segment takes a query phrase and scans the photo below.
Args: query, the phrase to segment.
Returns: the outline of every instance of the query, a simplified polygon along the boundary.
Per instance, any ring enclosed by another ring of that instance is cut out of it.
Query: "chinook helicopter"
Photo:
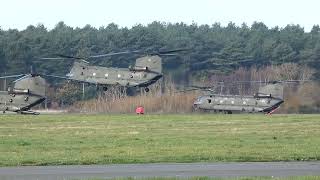
[[[90,56],[86,58],[70,56],[62,55],[56,55],[59,57],[53,58],[40,58],[45,60],[68,59],[73,59],[75,60],[72,67],[70,71],[67,75],[63,76],[53,75],[43,75],[45,76],[70,80],[102,86],[104,91],[108,90],[108,86],[136,87],[144,88],[147,93],[149,90],[148,86],[156,82],[163,77],[162,70],[162,58],[159,56],[175,56],[178,54],[172,54],[181,51],[185,51],[188,49],[177,49],[175,50],[164,51],[160,51],[149,53],[142,51],[137,50],[135,51],[128,51],[115,53],[111,53],[93,56]],[[94,66],[89,64],[88,59],[95,58],[99,58],[117,55],[121,55],[122,54],[148,54],[144,56],[136,59],[134,67],[124,68],[105,67],[99,66]]]
[[[283,93],[284,83],[289,82],[301,82],[296,80],[290,81],[276,81],[270,82],[266,85],[259,88],[258,92],[251,96],[229,95],[216,94],[212,93],[208,95],[204,95],[197,98],[193,104],[193,107],[197,110],[201,110],[218,112],[222,112],[227,114],[231,114],[236,112],[241,113],[262,113],[271,114],[279,108],[282,103],[284,103]],[[199,87],[195,86],[193,90],[198,89],[213,92],[213,89],[210,87]],[[222,82],[218,84],[223,84]]]
[[[29,110],[33,107],[43,102],[46,98],[45,93],[46,82],[43,78],[38,75],[32,74],[28,74],[26,75],[22,74],[20,75],[6,76],[0,77],[0,79],[15,78],[20,78],[12,82],[12,87],[8,88],[8,91],[0,91],[0,110],[4,113],[9,112],[13,112],[21,114],[39,115],[39,113]]]

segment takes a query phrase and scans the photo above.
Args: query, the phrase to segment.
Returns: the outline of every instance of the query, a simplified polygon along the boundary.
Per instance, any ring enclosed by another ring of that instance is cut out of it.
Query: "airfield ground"
[[[320,178],[319,176],[302,176],[304,177],[299,176],[297,177],[240,177],[232,178],[214,177],[198,177],[186,178],[184,179],[191,180],[319,180]],[[139,179],[146,180],[181,180],[181,178],[177,177],[173,178],[155,177],[151,178],[141,178]],[[115,178],[118,180],[137,180],[140,178]],[[94,178],[96,179],[87,179],[90,180],[101,180],[98,178]]]
[[[235,162],[258,161],[307,161],[320,160],[320,115],[275,115],[271,116],[247,114],[243,115],[201,115],[196,114],[192,115],[67,115],[44,115],[36,116],[0,115],[0,166],[35,165],[69,165],[131,163],[178,162]]]

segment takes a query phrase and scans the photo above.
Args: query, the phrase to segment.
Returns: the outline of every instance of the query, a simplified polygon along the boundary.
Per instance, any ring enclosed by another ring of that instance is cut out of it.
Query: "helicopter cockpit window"
[[[200,104],[203,102],[202,97],[201,97],[197,98],[198,99],[194,102]]]

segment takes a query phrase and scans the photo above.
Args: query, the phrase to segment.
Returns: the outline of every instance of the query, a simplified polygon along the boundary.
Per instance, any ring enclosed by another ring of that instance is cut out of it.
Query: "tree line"
[[[204,25],[177,23],[170,23],[154,22],[145,26],[141,25],[136,25],[131,28],[121,27],[113,23],[97,28],[87,25],[82,28],[74,28],[67,25],[63,22],[59,22],[53,29],[49,30],[43,25],[29,26],[24,30],[19,31],[15,29],[4,30],[0,29],[0,69],[1,75],[8,74],[25,73],[29,72],[31,65],[36,72],[51,74],[66,74],[71,66],[72,62],[68,60],[64,61],[60,60],[52,61],[38,59],[42,57],[51,57],[57,54],[71,55],[84,57],[97,54],[133,50],[152,50],[186,48],[191,49],[178,56],[163,58],[165,73],[169,73],[177,80],[184,80],[206,78],[218,73],[229,73],[240,67],[248,68],[254,66],[258,68],[270,65],[277,65],[285,63],[295,63],[312,67],[316,70],[314,78],[320,79],[320,26],[315,24],[310,32],[305,32],[303,27],[299,25],[288,25],[283,28],[276,27],[270,28],[261,22],[255,22],[250,26],[244,24],[237,26],[231,22],[226,26],[222,26],[218,23],[210,25]],[[128,54],[119,56],[91,60],[93,64],[105,66],[128,67],[139,56],[134,54]]]

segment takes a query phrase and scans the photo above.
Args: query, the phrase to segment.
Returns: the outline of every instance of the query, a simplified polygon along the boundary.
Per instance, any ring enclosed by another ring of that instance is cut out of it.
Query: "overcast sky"
[[[126,26],[131,27],[137,24],[147,24],[153,21],[170,22],[184,22],[188,24],[194,22],[198,24],[213,24],[218,21],[224,26],[231,21],[240,26],[244,21],[250,26],[252,22],[257,21],[265,23],[269,27],[279,26],[283,27],[289,24],[299,24],[304,27],[306,31],[310,31],[314,24],[320,24],[320,0],[1,0],[0,13],[0,25],[2,29],[16,28],[20,30],[25,29],[29,24],[36,25],[42,22],[48,29],[52,29],[59,21],[63,21],[68,25],[74,27],[82,27],[89,24],[95,27],[105,26],[112,22],[117,24],[122,27]]]

